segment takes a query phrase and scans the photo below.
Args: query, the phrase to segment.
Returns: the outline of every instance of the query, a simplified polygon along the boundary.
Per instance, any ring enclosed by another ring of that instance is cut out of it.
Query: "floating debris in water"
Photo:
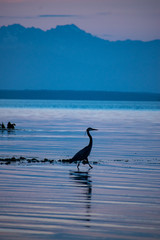
[[[9,165],[7,164],[16,163],[20,163],[18,164],[24,163],[22,164],[27,163],[46,163],[53,164],[57,162],[62,163],[67,163],[71,164],[71,159],[58,159],[60,160],[49,159],[45,158],[40,160],[41,159],[33,158],[26,158],[22,156],[18,158],[14,157],[8,158],[10,157],[4,158],[0,158],[0,162],[1,166],[3,164]],[[93,164],[98,164],[98,161],[94,161]],[[84,163],[85,165],[85,162]]]

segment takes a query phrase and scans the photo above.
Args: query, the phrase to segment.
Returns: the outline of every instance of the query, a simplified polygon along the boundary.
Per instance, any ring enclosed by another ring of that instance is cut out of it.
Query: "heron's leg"
[[[88,164],[90,168],[93,168],[90,164],[88,160],[88,158],[86,158]]]
[[[78,170],[79,170],[80,160],[77,165]]]

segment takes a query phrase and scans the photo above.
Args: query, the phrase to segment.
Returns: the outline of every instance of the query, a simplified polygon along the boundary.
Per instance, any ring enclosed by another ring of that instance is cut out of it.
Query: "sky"
[[[0,26],[6,25],[5,26],[17,23],[21,24],[26,27],[32,27],[40,28],[44,30],[55,28],[57,25],[74,24],[80,28],[94,35],[111,41],[120,40],[127,40],[125,39],[148,41],[156,39],[160,39],[160,29],[159,25],[160,21],[160,0],[0,0]]]

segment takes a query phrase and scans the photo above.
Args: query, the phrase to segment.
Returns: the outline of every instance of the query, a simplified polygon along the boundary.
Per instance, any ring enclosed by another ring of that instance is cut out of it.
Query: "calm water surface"
[[[159,148],[160,144],[160,103],[152,102],[128,102],[70,101],[49,101],[41,100],[37,101],[25,100],[0,100],[0,118],[5,124],[9,121],[16,123],[16,130],[11,132],[4,131],[0,133],[0,155],[36,157],[43,158],[58,159],[72,157],[76,151],[88,144],[88,138],[85,134],[85,130],[88,126],[100,129],[98,132],[93,132],[94,141],[93,150],[91,155],[91,159],[101,161],[120,159],[128,159],[126,160],[137,159],[139,160],[144,159],[150,160],[160,157],[160,152]]]
[[[4,240],[17,239],[78,239],[82,240],[97,239],[160,239],[160,147],[160,103],[102,102],[45,101],[36,101],[0,100],[0,118],[5,124],[9,121],[17,123],[16,130],[10,132],[6,131],[0,132],[0,156],[19,156],[55,159],[55,160],[72,157],[78,150],[88,144],[88,138],[84,130],[89,126],[100,129],[92,134],[94,142],[90,160],[94,167],[89,172],[87,166],[81,166],[78,173],[75,164],[64,164],[60,163],[48,164],[22,164],[0,165],[0,239]],[[94,164],[95,159],[99,164]]]
[[[8,166],[1,166],[0,173],[0,192],[1,196],[0,201],[0,231],[1,239],[84,239],[98,239],[160,239],[160,166],[147,164],[138,166],[127,163],[114,163],[116,164],[99,165],[95,165],[91,171],[87,172],[87,168],[81,167],[81,172],[76,172],[75,166],[71,165],[48,165]]]

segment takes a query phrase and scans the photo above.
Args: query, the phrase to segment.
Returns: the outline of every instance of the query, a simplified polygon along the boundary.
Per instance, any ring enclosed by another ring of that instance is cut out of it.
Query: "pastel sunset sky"
[[[55,28],[57,25],[74,24],[85,31],[102,38],[110,40],[123,40],[127,39],[149,41],[155,39],[160,39],[160,29],[159,25],[160,21],[160,0],[0,0],[0,26],[18,23],[26,27],[32,27],[40,28],[44,30]]]

